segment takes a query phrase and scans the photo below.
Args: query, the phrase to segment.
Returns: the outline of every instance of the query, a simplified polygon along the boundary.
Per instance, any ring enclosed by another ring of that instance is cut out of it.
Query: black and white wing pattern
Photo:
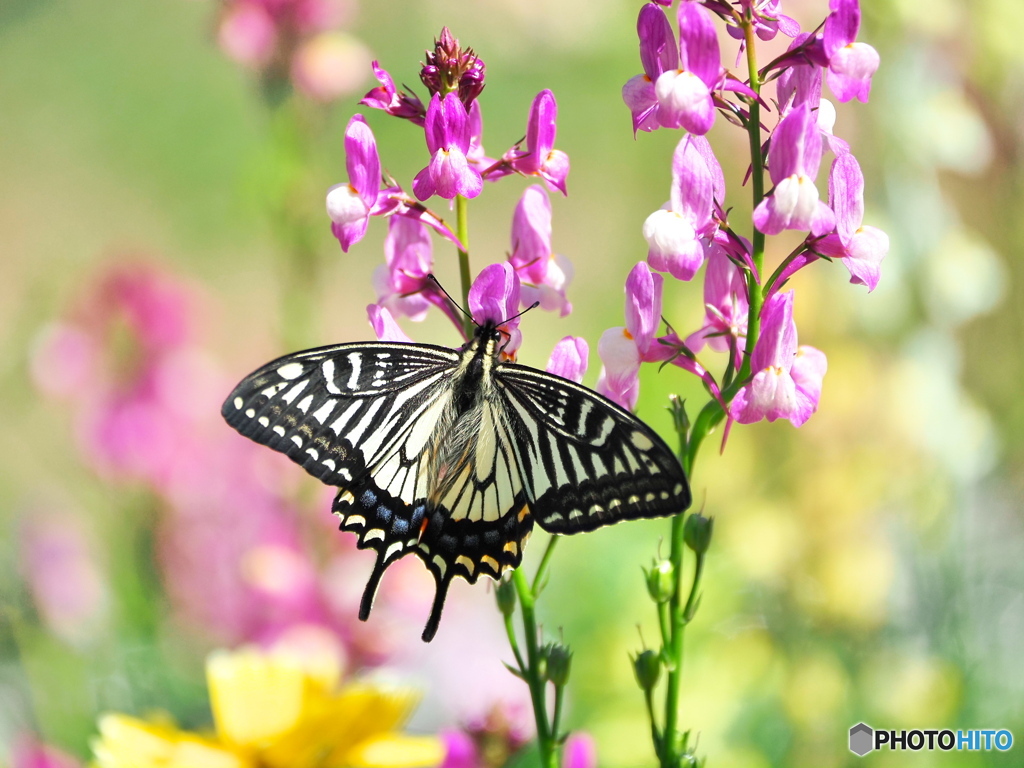
[[[532,512],[539,526],[550,533],[567,534],[583,532],[624,520],[665,516],[682,512],[692,503],[688,482],[677,459],[658,434],[632,414],[597,393],[565,379],[521,365],[506,363],[497,365],[494,376],[519,439],[519,451],[528,476]]]
[[[509,447],[513,439],[500,417],[489,407],[475,408],[458,419],[453,378],[463,356],[451,349],[417,344],[358,343],[325,347],[289,355],[262,366],[243,380],[225,401],[221,414],[239,433],[285,454],[323,482],[340,488],[332,509],[341,517],[341,528],[358,536],[357,547],[374,549],[379,556],[361,600],[360,619],[367,619],[381,576],[388,565],[412,551],[422,559],[436,580],[437,594],[423,638],[429,641],[436,631],[449,584],[456,575],[474,583],[481,574],[496,578],[522,561],[522,549],[533,528],[522,471]],[[460,431],[472,436],[459,442],[462,455],[452,455],[447,437]]]
[[[422,638],[429,641],[436,631],[450,582],[456,575],[474,583],[482,574],[495,579],[518,565],[535,520],[548,532],[568,535],[627,519],[670,515],[683,511],[690,503],[689,487],[679,462],[658,435],[633,415],[594,392],[559,377],[516,364],[497,362],[499,337],[492,326],[480,326],[474,339],[460,351],[422,344],[362,343],[324,347],[281,357],[244,378],[224,403],[221,414],[239,433],[283,453],[324,482],[339,488],[332,510],[341,517],[341,529],[357,534],[359,548],[376,550],[377,559],[362,598],[360,618],[367,619],[380,579],[389,564],[414,552],[433,574],[438,589]]]

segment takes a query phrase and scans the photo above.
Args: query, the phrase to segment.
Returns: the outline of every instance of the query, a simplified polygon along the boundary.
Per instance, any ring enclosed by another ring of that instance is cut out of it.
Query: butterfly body
[[[434,576],[438,591],[422,638],[430,640],[436,632],[448,586],[455,575],[474,583],[482,574],[495,579],[519,564],[534,523],[552,533],[574,533],[627,519],[681,513],[690,503],[689,486],[678,462],[659,436],[630,413],[586,388],[559,377],[500,359],[502,334],[486,323],[461,350],[421,344],[379,343],[342,344],[295,353],[273,361],[244,378],[221,409],[227,422],[242,434],[288,455],[317,478],[340,489],[333,506],[343,529],[358,535],[358,547],[374,549],[378,557],[361,602],[360,619],[367,619],[376,589],[386,567],[405,554],[416,553]]]

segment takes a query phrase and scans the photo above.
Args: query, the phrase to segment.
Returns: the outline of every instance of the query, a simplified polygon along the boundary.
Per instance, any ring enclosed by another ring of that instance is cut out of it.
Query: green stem
[[[756,270],[756,276],[753,272],[747,274],[749,303],[746,351],[738,380],[746,379],[750,372],[750,360],[759,333],[760,313],[764,298],[758,284],[758,280],[763,270],[765,246],[765,235],[754,228],[751,239],[752,247],[751,257]],[[751,176],[752,202],[755,209],[764,198],[764,160],[761,148],[760,113],[760,103],[756,98],[749,101],[750,115],[747,126],[751,163]],[[756,60],[756,39],[753,25],[748,19],[743,25],[750,87],[756,94],[760,94],[761,82]]]
[[[465,248],[458,250],[461,292],[464,310],[469,311],[469,292],[472,280],[469,257],[468,200],[459,194],[456,198],[456,236]],[[463,315],[463,328],[466,339],[472,339],[474,330],[472,320],[468,315]]]
[[[516,637],[512,619],[512,614],[509,614],[504,617],[504,623],[509,642],[515,658],[519,671],[523,674],[525,680],[526,668]]]
[[[539,565],[533,581],[531,590],[535,599],[538,597],[544,586],[547,573],[552,555],[560,536],[552,534],[549,539],[548,543]]]
[[[564,692],[564,686],[555,686],[555,695],[554,710],[552,718],[551,731],[552,738],[558,743],[559,739],[559,730],[561,717],[563,708]]]
[[[540,675],[540,654],[535,613],[535,602],[533,593],[522,568],[518,568],[513,572],[512,579],[516,588],[522,615],[527,653],[527,664],[524,670],[524,676],[529,687],[535,719],[542,768],[557,768],[557,750],[550,733],[546,709],[546,682]]]
[[[683,560],[684,542],[683,538],[685,514],[678,514],[672,519],[670,539],[671,543],[670,560],[673,564],[676,583],[672,597],[669,603],[669,626],[670,644],[664,651],[668,678],[666,691],[662,761],[663,768],[671,768],[677,765],[680,757],[676,752],[680,741],[676,736],[681,692],[681,670],[683,646],[683,629],[681,607]]]

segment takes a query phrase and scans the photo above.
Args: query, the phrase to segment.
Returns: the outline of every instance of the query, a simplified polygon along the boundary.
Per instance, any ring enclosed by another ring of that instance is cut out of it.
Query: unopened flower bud
[[[675,573],[673,564],[668,560],[655,561],[649,571],[645,570],[646,581],[649,594],[655,602],[660,603],[669,601],[675,593]]]
[[[447,93],[455,92],[467,110],[480,93],[484,87],[485,65],[476,55],[472,48],[462,49],[458,40],[453,36],[448,28],[444,27],[432,51],[427,51],[420,73],[420,79],[432,94],[438,94],[443,98]]]
[[[707,518],[698,513],[691,513],[686,520],[684,527],[684,541],[689,548],[699,555],[705,554],[711,541],[713,529],[713,518]]]
[[[514,613],[516,605],[517,597],[515,587],[511,580],[504,580],[499,582],[495,591],[498,607],[503,616],[508,617]]]
[[[566,646],[558,643],[554,643],[547,646],[547,661],[546,678],[557,686],[562,687],[568,682],[572,657],[572,651]]]
[[[674,394],[669,396],[671,410],[674,424],[677,434],[682,435],[687,435],[690,427],[690,421],[685,406],[685,401]]]
[[[656,685],[660,676],[661,668],[661,660],[659,655],[651,649],[645,649],[634,658],[634,669],[637,681],[640,687],[645,691],[651,691]]]

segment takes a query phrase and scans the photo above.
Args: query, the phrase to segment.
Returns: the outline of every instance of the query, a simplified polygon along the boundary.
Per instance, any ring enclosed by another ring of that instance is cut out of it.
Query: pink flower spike
[[[590,734],[583,732],[576,732],[569,735],[565,743],[561,768],[597,768],[598,763],[596,742]]]
[[[753,221],[758,230],[769,235],[775,235],[787,229],[808,230],[815,236],[820,236],[830,231],[835,225],[835,217],[831,209],[820,200],[814,180],[817,175],[822,155],[822,138],[811,109],[805,102],[782,119],[772,135],[769,153],[769,170],[776,188],[754,210]]]
[[[869,97],[872,76],[881,62],[877,51],[870,45],[855,41],[860,25],[859,0],[831,0],[830,5],[832,12],[826,20],[823,35],[824,52],[828,59],[828,85],[841,103],[855,98],[866,103]]]
[[[519,316],[510,320],[517,312],[520,300],[520,280],[512,265],[506,261],[485,267],[474,281],[469,292],[469,309],[474,321],[480,324],[491,323],[509,335],[509,342],[504,346],[506,354],[511,355],[517,350],[521,343],[521,333],[518,328],[520,320]]]
[[[715,110],[711,92],[721,84],[723,76],[717,34],[709,12],[697,2],[681,2],[677,11],[680,41],[680,61],[678,69],[664,71],[655,82],[655,92],[658,102],[658,120],[663,127],[684,128],[691,133],[705,135],[714,123]]]
[[[365,235],[371,210],[376,205],[381,176],[380,162],[373,133],[361,115],[357,114],[350,119],[345,134],[346,164],[349,176],[349,182],[334,185],[328,191],[326,200],[327,212],[332,222],[332,231],[345,253]]]
[[[413,343],[413,340],[404,333],[387,308],[372,304],[367,306],[367,312],[370,323],[379,341],[403,343]]]
[[[423,295],[436,287],[428,277],[433,269],[432,246],[428,231],[425,226],[414,219],[397,216],[390,218],[388,232],[384,245],[386,264],[378,267],[374,272],[373,281],[377,293],[378,303],[396,315],[404,315],[415,321],[423,320],[431,302]]]
[[[712,215],[714,204],[714,189],[716,182],[702,152],[696,143],[704,138],[687,133],[678,144],[673,156],[673,182],[670,201],[667,207],[653,213],[644,221],[643,234],[649,246],[648,259],[652,267],[660,271],[667,271],[680,280],[691,280],[705,260],[705,245],[699,238],[714,234]],[[724,190],[724,178],[720,183]]]
[[[470,131],[469,118],[464,106],[455,93],[448,93],[443,100],[436,93],[432,98],[426,114],[425,129],[426,143],[432,156],[429,164],[413,180],[413,191],[418,200],[425,200],[435,194],[450,201],[458,195],[468,198],[475,198],[482,189],[482,179],[479,171],[469,163]]]
[[[807,359],[797,371],[800,381],[794,377],[793,370],[797,357],[797,331],[792,316],[793,293],[774,294],[762,308],[762,331],[754,350],[751,362],[752,378],[739,389],[730,405],[729,416],[739,423],[753,423],[766,418],[771,421],[786,417],[795,426],[801,426],[817,409],[825,367],[824,357],[821,353],[806,355]]]
[[[556,344],[545,369],[548,372],[580,384],[588,367],[589,348],[587,342],[581,337],[566,336]]]

